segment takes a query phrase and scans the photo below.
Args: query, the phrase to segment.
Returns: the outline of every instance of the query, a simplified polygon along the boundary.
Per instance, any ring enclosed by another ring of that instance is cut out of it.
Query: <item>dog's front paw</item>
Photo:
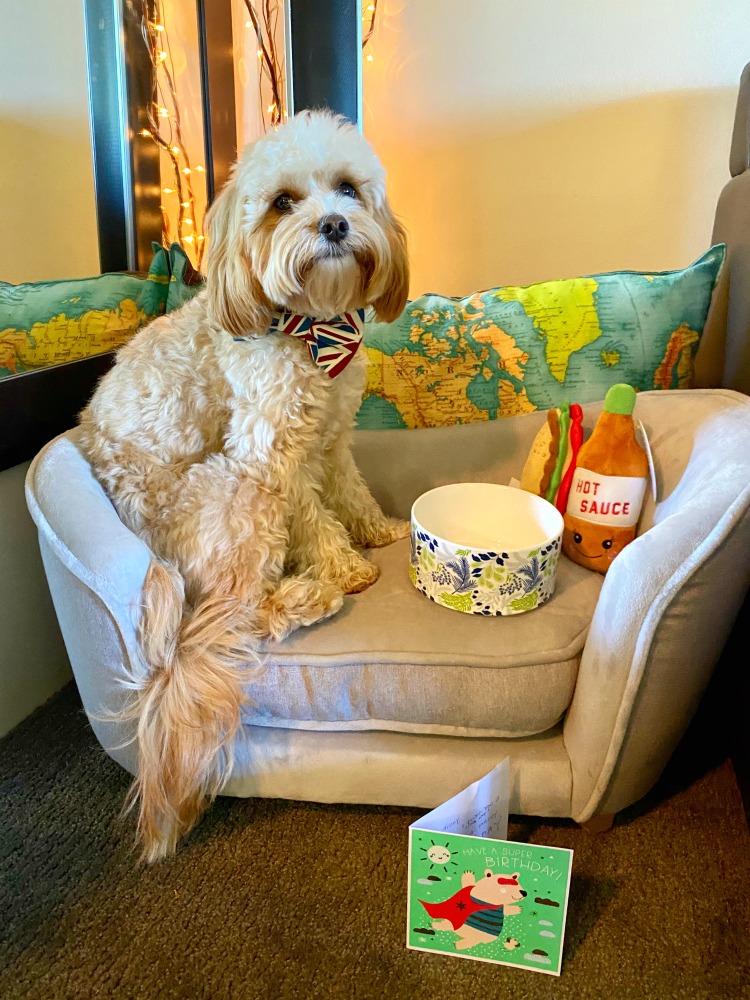
[[[255,613],[261,638],[269,637],[280,641],[297,628],[311,625],[329,618],[339,610],[344,602],[341,588],[333,581],[313,579],[306,576],[290,576],[283,579],[276,590],[265,599]]]
[[[347,594],[357,593],[366,589],[376,581],[379,575],[379,568],[367,560],[357,556],[353,558],[347,558],[335,567],[325,574],[325,579],[334,584]]]
[[[362,592],[374,583],[378,579],[380,572],[379,568],[372,563],[363,559],[351,568],[347,574],[343,576],[337,581],[344,593],[351,594]]]
[[[386,518],[381,521],[363,526],[357,539],[359,544],[369,547],[382,547],[409,536],[411,527],[409,521],[392,518]]]

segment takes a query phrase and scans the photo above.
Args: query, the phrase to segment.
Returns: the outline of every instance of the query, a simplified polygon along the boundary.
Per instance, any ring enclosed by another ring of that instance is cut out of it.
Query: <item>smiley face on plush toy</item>
[[[636,528],[623,528],[587,522],[567,514],[564,516],[563,551],[571,560],[589,569],[602,573],[606,573],[613,560],[636,535]]]

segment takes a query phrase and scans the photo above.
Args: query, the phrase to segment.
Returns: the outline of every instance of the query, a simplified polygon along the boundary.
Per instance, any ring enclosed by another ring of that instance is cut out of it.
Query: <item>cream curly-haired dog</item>
[[[379,318],[392,321],[405,306],[409,282],[404,234],[385,200],[384,171],[370,146],[350,123],[327,112],[305,112],[247,148],[208,214],[207,288],[179,310],[152,322],[124,347],[80,417],[83,450],[125,524],[146,541],[154,555],[142,593],[141,647],[148,670],[132,680],[134,696],[126,712],[136,721],[140,762],[128,803],[139,805],[139,831],[145,859],[155,860],[173,851],[180,836],[191,828],[228,773],[247,681],[242,665],[263,637],[281,638],[295,628],[323,620],[341,608],[343,594],[359,591],[374,583],[378,571],[354,546],[383,546],[408,533],[408,526],[382,514],[350,456],[350,429],[365,386],[365,358],[355,334],[341,364],[327,369],[304,339],[270,328],[280,310],[325,320],[344,315],[356,325],[355,311],[371,304]]]

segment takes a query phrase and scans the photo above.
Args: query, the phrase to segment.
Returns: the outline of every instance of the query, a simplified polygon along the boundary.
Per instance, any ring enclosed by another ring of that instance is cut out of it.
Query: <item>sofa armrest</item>
[[[123,524],[78,447],[76,430],[57,437],[41,450],[32,463],[26,477],[26,503],[39,532],[40,549],[51,594],[78,689],[91,725],[105,751],[132,774],[136,769],[136,751],[132,728],[108,719],[128,697],[129,681],[146,668],[139,651],[137,636],[142,586],[152,556],[148,547]]]
[[[138,605],[142,585],[151,557],[149,548],[123,524],[79,448],[77,431],[69,431],[50,442],[34,459],[28,471],[26,482],[26,498],[30,513],[39,531],[47,540],[58,558],[108,605],[132,607]]]
[[[615,812],[642,797],[658,778],[693,715],[750,584],[750,397],[725,390],[641,394],[637,410],[651,434],[662,500],[643,515],[647,529],[617,557],[606,577],[583,653],[575,693],[564,724],[564,740],[572,764],[572,816],[581,823],[597,813]]]

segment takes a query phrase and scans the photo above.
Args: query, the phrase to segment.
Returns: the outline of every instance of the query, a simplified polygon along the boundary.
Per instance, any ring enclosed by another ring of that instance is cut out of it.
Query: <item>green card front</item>
[[[515,966],[560,976],[573,850],[514,842],[499,838],[506,836],[509,770],[507,757],[493,771],[409,827],[409,860],[407,930],[407,948]]]
[[[571,850],[457,835],[448,835],[412,827],[410,831],[409,918],[407,944],[410,948],[529,968],[555,975],[560,975],[572,856]]]

